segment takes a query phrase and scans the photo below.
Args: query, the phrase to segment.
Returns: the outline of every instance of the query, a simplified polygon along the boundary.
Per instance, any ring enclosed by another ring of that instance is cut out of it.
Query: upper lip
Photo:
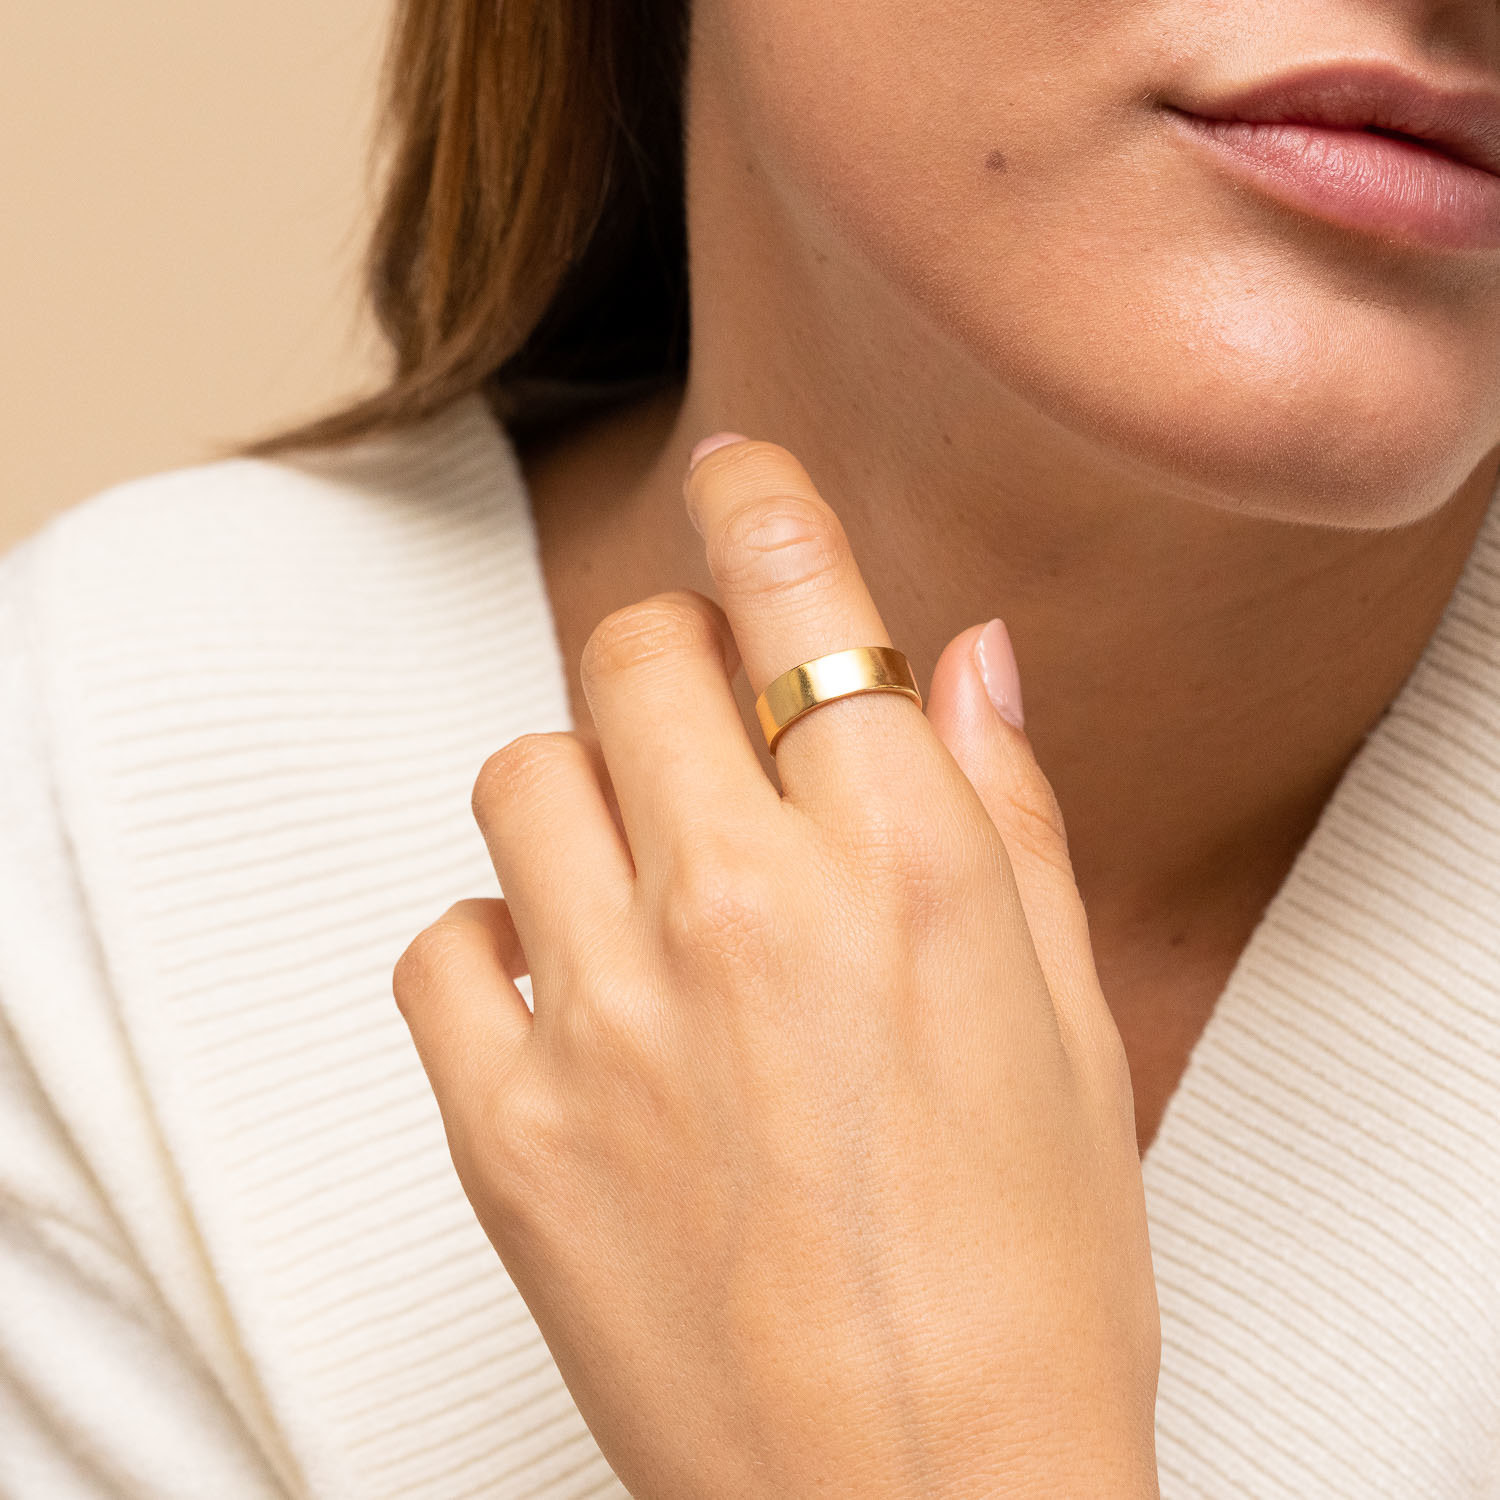
[[[1500,176],[1500,90],[1475,86],[1445,87],[1433,84],[1399,66],[1381,62],[1324,64],[1285,74],[1228,94],[1184,100],[1173,107],[1206,119],[1263,123],[1292,123],[1393,134],[1406,137],[1472,166]]]

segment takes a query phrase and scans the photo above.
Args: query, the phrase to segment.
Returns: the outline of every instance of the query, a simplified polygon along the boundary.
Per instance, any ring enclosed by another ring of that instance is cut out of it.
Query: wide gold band
[[[854,694],[871,691],[899,691],[911,697],[921,708],[922,698],[906,656],[891,646],[853,647],[823,655],[792,668],[776,677],[756,699],[757,716],[770,752],[775,752],[778,740],[791,723],[816,706]]]

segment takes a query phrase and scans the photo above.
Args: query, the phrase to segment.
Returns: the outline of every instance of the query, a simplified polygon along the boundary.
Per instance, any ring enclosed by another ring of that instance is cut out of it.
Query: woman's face
[[[1500,15],[1496,0],[698,0],[695,64],[711,68],[736,128],[799,236],[853,258],[992,378],[1076,435],[1148,470],[1173,491],[1266,514],[1359,527],[1415,521],[1445,501],[1500,440]],[[1496,168],[1494,173],[1364,127],[1405,131]],[[1300,75],[1304,86],[1276,98],[1245,99],[1247,89]],[[1203,123],[1228,117],[1302,123],[1258,130]],[[1468,100],[1419,94],[1423,85],[1472,92]]]

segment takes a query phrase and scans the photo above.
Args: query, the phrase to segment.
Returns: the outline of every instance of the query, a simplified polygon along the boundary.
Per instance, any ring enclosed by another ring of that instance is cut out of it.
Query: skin
[[[1064,809],[1099,968],[1131,1062],[1143,1154],[1231,969],[1354,752],[1421,654],[1471,547],[1500,462],[1500,272],[1494,254],[1417,253],[1307,220],[1236,188],[1166,127],[1154,98],[1238,84],[1313,58],[1385,56],[1456,84],[1496,82],[1500,15],[1490,3],[1119,3],[896,4],[857,0],[700,0],[689,88],[689,207],[694,295],[692,372],[685,392],[625,411],[528,458],[542,551],[579,725],[590,733],[577,667],[588,633],[607,612],[673,586],[714,589],[677,494],[691,444],[723,427],[778,441],[798,454],[838,513],[893,635],[926,683],[945,644],[969,624],[1003,614],[1023,667],[1028,732]]]
[[[1229,972],[1356,749],[1419,658],[1468,555],[1500,466],[1500,255],[1405,246],[1311,220],[1236,185],[1173,129],[1159,102],[1232,87],[1306,61],[1380,55],[1454,85],[1500,82],[1500,11],[1454,0],[1012,0],[999,6],[884,0],[697,0],[688,97],[694,353],[686,389],[611,415],[525,458],[580,733],[503,746],[476,786],[476,811],[509,901],[464,903],[416,939],[396,987],[443,1108],[461,1177],[608,1456],[636,1494],[1148,1494],[1154,1487],[1149,1433],[1157,1350],[1138,1166]],[[772,675],[825,649],[887,640],[900,644],[929,690],[925,717],[885,694],[828,705],[794,727],[772,763],[754,732],[749,702]],[[979,621],[1005,616],[1025,683],[1025,735],[988,712],[969,649]],[[700,537],[683,508],[681,478],[692,443],[721,427],[777,442],[721,449],[689,483],[708,520]],[[749,558],[743,508],[794,520],[792,544]],[[509,976],[530,964],[538,1020],[523,1019]],[[712,642],[728,630],[746,669],[734,688]],[[757,893],[747,917],[725,866]]]

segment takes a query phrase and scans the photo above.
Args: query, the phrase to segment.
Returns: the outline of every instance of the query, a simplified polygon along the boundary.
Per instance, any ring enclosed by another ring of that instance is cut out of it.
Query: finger
[[[706,557],[755,694],[779,674],[817,656],[855,646],[893,645],[850,550],[844,529],[796,459],[776,445],[741,440],[710,451],[689,473],[684,496],[705,541]],[[789,727],[777,744],[776,765],[786,795],[802,806],[844,807],[852,795],[866,805],[876,788],[896,785],[936,749],[929,727],[912,699],[892,691],[864,692],[821,705]]]
[[[488,923],[499,961],[508,978],[514,981],[530,973],[529,963],[506,901],[502,898],[467,898],[463,903],[456,903]]]
[[[654,881],[703,830],[754,815],[754,807],[774,808],[778,797],[749,738],[730,682],[740,663],[731,633],[721,607],[694,590],[664,592],[609,614],[594,627],[582,654],[581,677],[639,881]]]
[[[472,1101],[487,1098],[529,1036],[532,1023],[526,1003],[514,980],[518,964],[524,973],[524,957],[503,901],[475,899],[458,902],[416,937],[400,957],[393,971],[392,990],[446,1119]]]
[[[1077,1039],[1099,1026],[1102,1006],[1085,908],[1074,878],[1061,809],[1022,728],[1003,717],[992,700],[981,669],[981,658],[998,693],[1017,718],[1020,713],[1019,679],[1009,641],[1002,629],[984,639],[982,655],[977,651],[986,627],[980,624],[962,632],[944,649],[935,668],[926,712],[930,723],[970,782],[1002,837],[1034,949],[1062,1021]]]
[[[556,732],[521,735],[490,756],[481,768],[473,789],[472,806],[532,975],[534,999],[539,1006],[569,954],[620,921],[629,908],[634,877],[629,851],[610,809],[594,755],[574,733]]]

